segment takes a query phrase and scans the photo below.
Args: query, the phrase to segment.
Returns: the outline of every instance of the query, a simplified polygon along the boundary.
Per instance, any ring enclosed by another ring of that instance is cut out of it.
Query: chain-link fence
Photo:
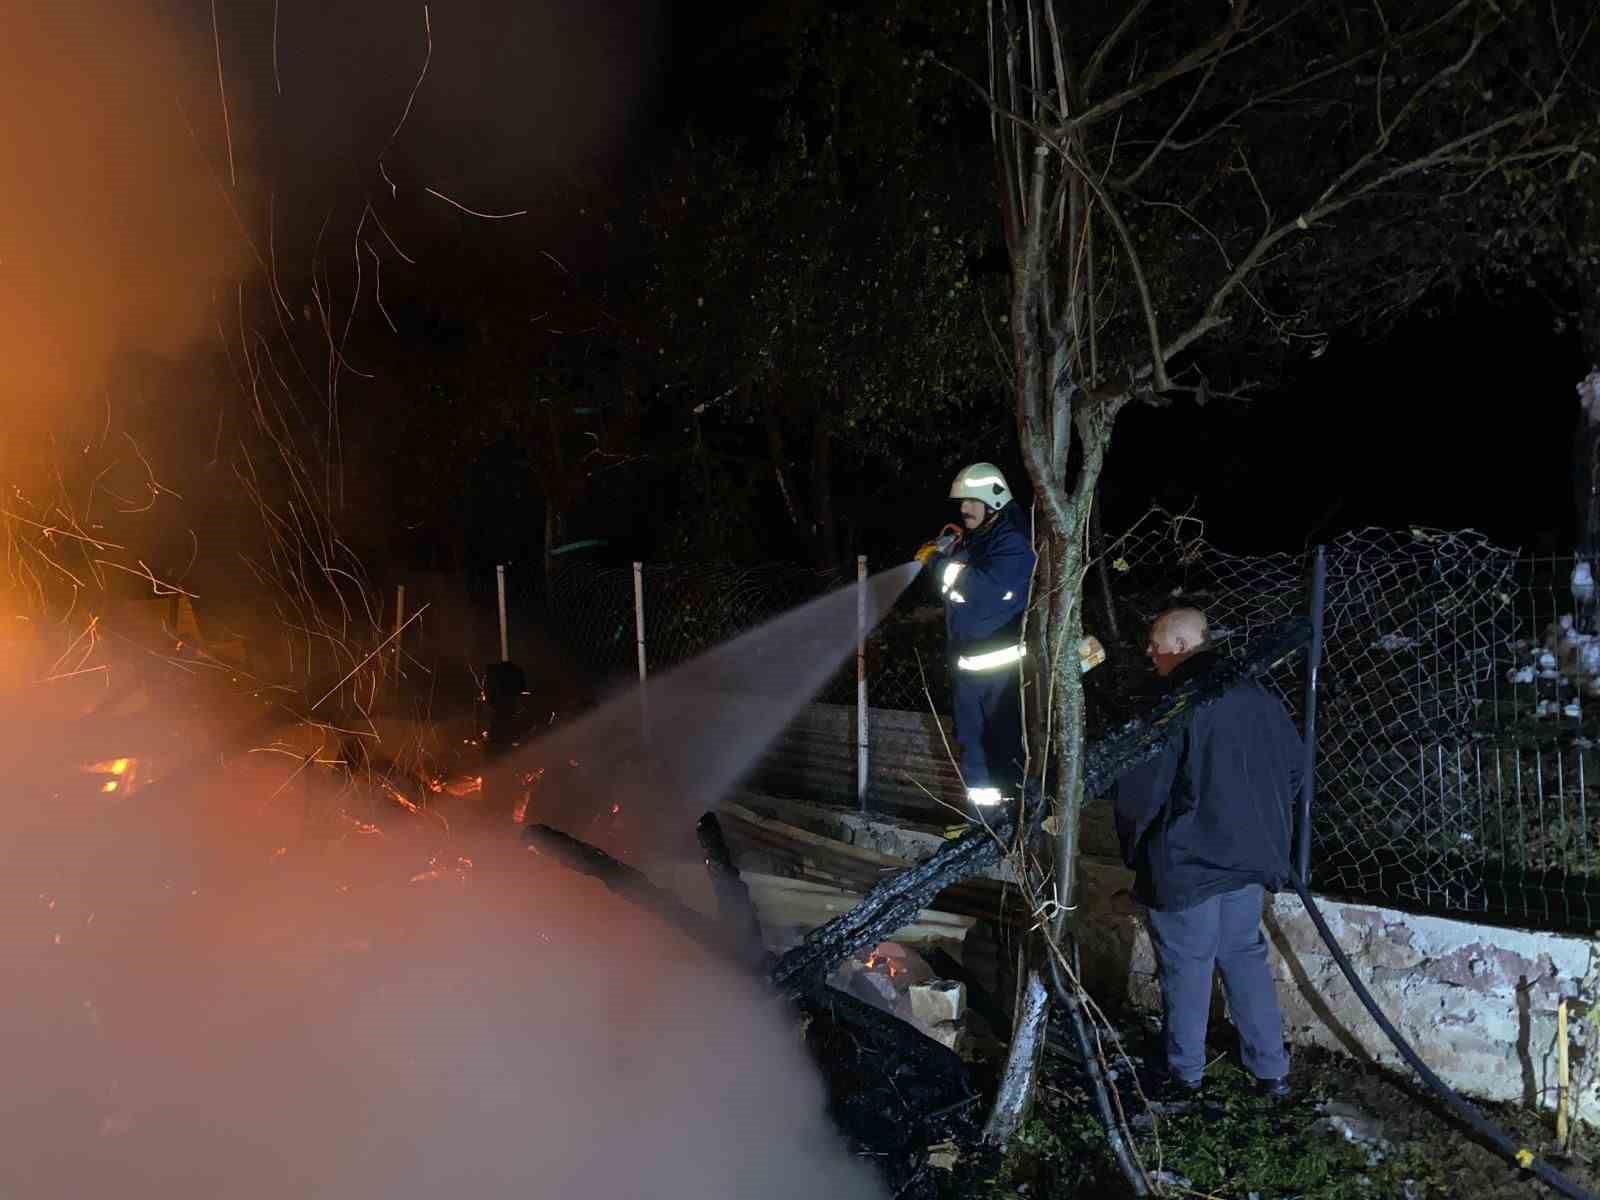
[[[828,591],[855,582],[856,574],[783,565],[647,564],[634,568],[566,567],[554,576],[549,587],[549,613],[567,651],[597,679],[619,679],[638,675],[641,625],[644,657],[649,673],[665,670]],[[949,688],[944,655],[943,616],[917,584],[865,641],[869,704],[873,707],[949,713]],[[856,704],[857,670],[853,654],[816,699],[825,703]]]
[[[1573,560],[1527,559],[1476,534],[1416,529],[1349,532],[1327,547],[1326,653],[1320,678],[1318,788],[1312,823],[1313,880],[1320,890],[1439,912],[1484,914],[1556,928],[1589,929],[1600,912],[1600,868],[1593,746],[1600,726],[1600,642],[1559,623],[1572,609]],[[1243,557],[1219,551],[1182,518],[1148,522],[1109,549],[1119,604],[1136,623],[1179,601],[1205,609],[1222,648],[1245,641],[1256,629],[1305,606],[1306,555]],[[1304,702],[1304,661],[1297,661],[1269,682],[1300,719]]]
[[[567,648],[581,664],[602,679],[637,675],[641,650],[650,673],[663,671],[846,582],[841,574],[781,565],[742,566],[715,564],[643,564],[637,568],[564,567],[552,577],[549,587],[550,614]]]
[[[1324,662],[1320,678],[1318,788],[1312,823],[1313,882],[1321,891],[1442,913],[1473,913],[1549,927],[1590,929],[1600,915],[1600,638],[1580,632],[1593,613],[1593,577],[1570,559],[1529,559],[1471,532],[1366,530],[1346,534],[1328,546]],[[1155,514],[1106,548],[1109,589],[1091,583],[1087,624],[1112,650],[1109,664],[1088,677],[1098,724],[1134,711],[1149,674],[1141,653],[1148,621],[1179,602],[1204,609],[1224,653],[1305,604],[1308,554],[1233,555],[1207,542],[1197,521]],[[789,566],[645,565],[639,569],[565,568],[550,583],[549,613],[572,655],[597,678],[626,679],[638,674],[640,611],[648,670],[664,670],[855,577]],[[866,691],[871,708],[949,713],[942,615],[925,590],[915,585],[867,640]],[[1304,661],[1297,660],[1267,681],[1300,721],[1304,705]],[[817,699],[850,706],[856,702],[856,664],[852,655]],[[1123,635],[1120,646],[1108,635],[1113,615]]]

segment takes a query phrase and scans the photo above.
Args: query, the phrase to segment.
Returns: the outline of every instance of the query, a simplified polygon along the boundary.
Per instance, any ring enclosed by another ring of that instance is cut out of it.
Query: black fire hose
[[[1440,1096],[1454,1113],[1505,1159],[1528,1171],[1559,1194],[1579,1200],[1596,1200],[1596,1196],[1536,1157],[1528,1148],[1520,1146],[1500,1128],[1489,1121],[1431,1070],[1380,1009],[1330,930],[1299,873],[1291,869],[1290,881],[1341,971],[1366,1009],[1404,1059],[1432,1090]]]

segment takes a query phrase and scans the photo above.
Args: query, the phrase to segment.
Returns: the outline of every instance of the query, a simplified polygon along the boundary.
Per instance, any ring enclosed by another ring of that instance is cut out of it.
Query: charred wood
[[[716,814],[708,811],[696,823],[696,835],[703,852],[706,869],[716,898],[725,938],[739,959],[753,966],[763,965],[766,952],[759,918],[749,892],[734,862]]]
[[[525,839],[540,852],[554,858],[568,868],[596,879],[614,894],[654,914],[694,941],[720,956],[737,957],[719,928],[700,914],[679,901],[673,893],[656,885],[642,872],[619,861],[602,851],[563,832],[542,824],[529,825],[524,832]]]
[[[914,920],[944,888],[985,871],[1000,862],[1015,826],[1015,818],[1008,814],[955,840],[925,860],[877,884],[854,907],[813,931],[775,963],[768,977],[781,992],[803,988],[849,956],[874,945]],[[1028,805],[1028,819],[1035,827],[1043,815],[1043,805],[1035,795]]]
[[[962,1111],[976,1097],[966,1067],[960,1056],[901,1019],[830,986],[822,985],[798,995],[794,1001],[807,1018],[806,1039],[826,1075],[835,1118],[855,1137],[883,1154],[918,1150],[926,1145],[929,1124]]]

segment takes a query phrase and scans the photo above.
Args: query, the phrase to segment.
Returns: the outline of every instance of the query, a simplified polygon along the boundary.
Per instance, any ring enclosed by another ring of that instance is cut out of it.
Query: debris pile
[[[848,958],[827,975],[828,984],[906,1022],[949,1049],[959,1052],[966,1032],[966,986],[959,981],[937,978],[930,964],[914,950],[895,941],[883,941],[865,956]]]

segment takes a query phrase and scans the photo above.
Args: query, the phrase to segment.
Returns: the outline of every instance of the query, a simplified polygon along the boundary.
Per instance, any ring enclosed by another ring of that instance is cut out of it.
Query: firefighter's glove
[[[938,537],[923,544],[914,556],[916,561],[925,566],[934,560],[950,553],[960,540],[960,532],[948,524]]]

